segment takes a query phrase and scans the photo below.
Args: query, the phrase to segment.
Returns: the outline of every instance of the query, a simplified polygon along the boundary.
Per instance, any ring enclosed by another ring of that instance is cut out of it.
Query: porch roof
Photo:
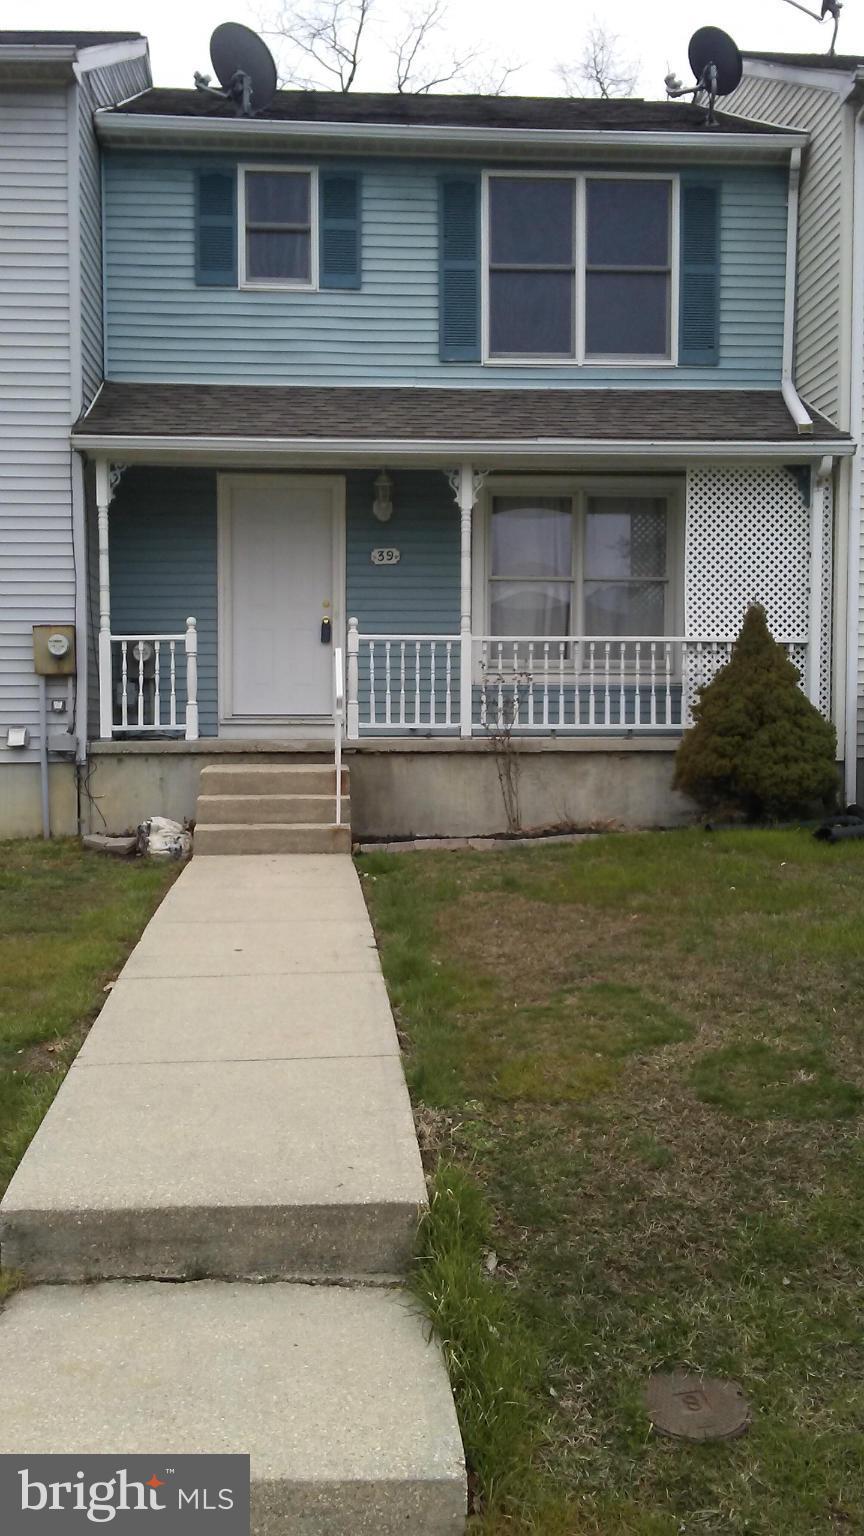
[[[107,381],[87,412],[73,428],[73,445],[92,454],[235,457],[241,451],[251,456],[279,452],[323,460],[328,455],[374,460],[384,457],[491,455],[498,458],[627,454],[759,455],[764,452],[798,458],[855,451],[851,438],[813,411],[813,430],[801,435],[779,391],[611,389],[414,388],[175,384]]]

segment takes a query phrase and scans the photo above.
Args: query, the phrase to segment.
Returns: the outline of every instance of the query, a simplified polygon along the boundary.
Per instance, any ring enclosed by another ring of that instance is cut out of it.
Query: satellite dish
[[[688,58],[695,77],[695,85],[684,87],[672,74],[666,77],[666,92],[668,97],[675,98],[690,94],[694,99],[704,93],[708,98],[706,126],[716,126],[714,107],[717,97],[728,95],[736,89],[742,78],[743,66],[741,55],[732,38],[721,29],[709,26],[698,29],[691,38],[688,49]]]
[[[277,85],[277,71],[272,55],[263,40],[247,26],[235,23],[224,23],[215,28],[210,41],[210,55],[214,71],[223,89],[219,91],[210,86],[210,77],[195,73],[195,84],[198,89],[233,102],[238,116],[250,116],[265,109],[273,99]]]
[[[732,38],[720,29],[708,26],[699,29],[692,36],[688,49],[688,58],[697,82],[704,82],[701,88],[708,90],[713,79],[715,96],[724,96],[732,93],[741,81],[743,70],[742,56]]]

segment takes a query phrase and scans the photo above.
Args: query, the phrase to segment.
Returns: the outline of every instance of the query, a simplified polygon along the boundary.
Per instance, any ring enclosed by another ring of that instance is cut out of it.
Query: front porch
[[[456,472],[402,469],[385,476],[386,524],[381,523],[382,475],[367,471],[253,474],[135,465],[120,475],[102,460],[95,473],[99,585],[98,702],[92,733],[97,740],[333,740],[336,658],[345,659],[345,733],[348,740],[677,737],[688,724],[697,690],[727,661],[748,601],[761,600],[812,701],[828,714],[831,707],[832,522],[828,475],[772,463],[689,465],[674,472],[479,473],[467,462]]]

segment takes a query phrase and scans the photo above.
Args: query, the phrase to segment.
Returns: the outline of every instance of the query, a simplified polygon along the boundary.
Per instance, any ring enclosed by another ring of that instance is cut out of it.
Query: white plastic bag
[[[139,843],[144,853],[153,858],[166,859],[184,859],[191,853],[192,841],[191,832],[180,823],[169,818],[154,816],[143,822],[138,829]]]

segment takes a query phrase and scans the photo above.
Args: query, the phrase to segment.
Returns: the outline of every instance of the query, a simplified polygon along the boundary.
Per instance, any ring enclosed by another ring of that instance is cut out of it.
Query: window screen
[[[250,282],[268,282],[303,285],[311,283],[312,271],[311,210],[311,175],[307,172],[245,171],[245,231],[246,279]]]

